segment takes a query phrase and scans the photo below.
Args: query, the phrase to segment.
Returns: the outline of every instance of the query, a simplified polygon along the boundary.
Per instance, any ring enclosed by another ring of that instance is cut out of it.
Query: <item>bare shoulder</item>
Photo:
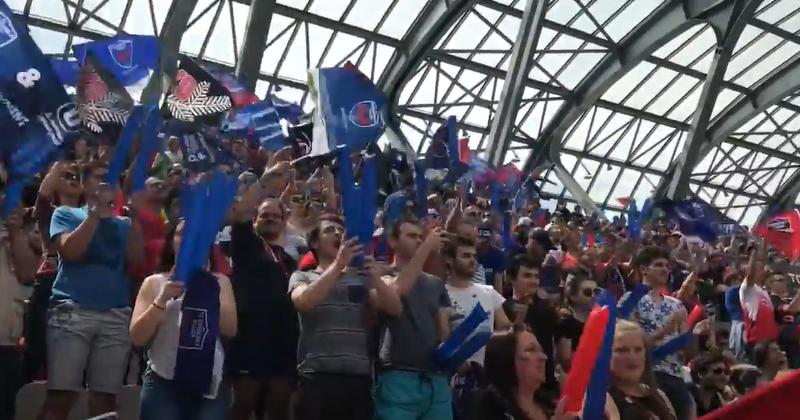
[[[220,286],[226,285],[230,285],[230,281],[229,277],[221,273],[215,272],[213,274],[217,279],[218,282]]]

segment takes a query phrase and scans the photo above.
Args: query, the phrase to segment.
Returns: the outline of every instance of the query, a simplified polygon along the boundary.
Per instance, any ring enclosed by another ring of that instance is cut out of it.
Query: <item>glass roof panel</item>
[[[561,161],[593,199],[611,211],[616,208],[615,197],[631,195],[642,201],[651,193],[682,149],[698,105],[711,106],[713,118],[722,117],[739,99],[755,97],[753,91],[777,70],[800,57],[800,3],[793,0],[764,0],[737,42],[718,97],[714,104],[698,104],[717,40],[707,24],[696,24],[660,45],[650,57],[616,81],[566,130]],[[473,148],[484,148],[502,91],[511,53],[526,0],[482,0],[471,5],[453,24],[434,35],[435,50],[421,59],[393,101],[402,132],[416,150],[424,151],[430,136],[444,118],[454,114]],[[349,59],[377,83],[398,48],[405,48],[404,38],[432,0],[278,0],[280,11],[272,16],[257,87],[258,94],[280,89],[280,96],[311,108],[305,86],[308,67],[340,65]],[[516,128],[506,161],[527,160],[530,148],[557,114],[566,112],[574,90],[594,74],[596,66],[666,0],[552,0],[527,74],[529,78],[515,122]],[[766,97],[769,108],[735,130],[731,138],[715,147],[692,171],[692,189],[728,214],[746,222],[755,220],[765,200],[780,191],[800,165],[800,95],[791,95],[781,101]],[[30,32],[45,53],[61,56],[75,43],[116,33],[159,34],[173,0],[66,0],[6,0],[15,11],[22,14],[29,3],[33,26]],[[181,45],[181,51],[233,67],[243,43],[249,0],[199,0]],[[559,180],[549,170],[544,174],[557,185],[546,184],[544,189],[568,200],[572,199]]]

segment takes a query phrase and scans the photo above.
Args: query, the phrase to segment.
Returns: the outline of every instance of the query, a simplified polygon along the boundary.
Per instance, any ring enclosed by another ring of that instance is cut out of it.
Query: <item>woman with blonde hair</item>
[[[631,420],[676,420],[676,415],[666,396],[656,387],[651,366],[649,352],[645,342],[644,334],[640,326],[633,322],[625,320],[619,320],[616,324],[610,368],[611,378],[607,411],[610,419]]]

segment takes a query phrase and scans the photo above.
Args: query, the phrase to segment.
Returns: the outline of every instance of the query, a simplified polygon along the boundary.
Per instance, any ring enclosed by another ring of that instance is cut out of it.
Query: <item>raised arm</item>
[[[402,311],[402,302],[396,289],[390,286],[384,276],[389,270],[385,265],[375,261],[372,257],[365,257],[364,262],[366,275],[370,277],[371,284],[370,295],[370,304],[373,308],[391,316],[397,317],[401,315]]]
[[[138,293],[132,315],[129,329],[132,345],[139,347],[147,345],[157,331],[159,326],[165,315],[166,305],[171,299],[179,297],[183,294],[183,284],[179,282],[167,281],[160,284],[159,279],[160,275],[154,275],[145,279]]]
[[[423,267],[425,262],[432,252],[438,252],[445,240],[445,231],[437,227],[430,232],[425,240],[417,250],[415,254],[410,260],[401,270],[392,283],[401,297],[409,293],[413,288],[417,280],[423,271]]]
[[[354,238],[346,241],[341,245],[337,256],[332,264],[325,269],[318,280],[309,284],[295,284],[294,278],[295,274],[290,282],[291,292],[290,296],[294,306],[298,312],[310,312],[319,304],[324,301],[337,282],[341,279],[342,273],[356,255],[360,254],[363,248]]]

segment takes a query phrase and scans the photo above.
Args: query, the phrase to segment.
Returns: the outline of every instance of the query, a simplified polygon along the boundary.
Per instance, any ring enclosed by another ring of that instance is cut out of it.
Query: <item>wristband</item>
[[[154,301],[153,303],[152,301],[152,306],[162,311],[165,311],[166,309],[165,305],[164,307],[160,306]]]

